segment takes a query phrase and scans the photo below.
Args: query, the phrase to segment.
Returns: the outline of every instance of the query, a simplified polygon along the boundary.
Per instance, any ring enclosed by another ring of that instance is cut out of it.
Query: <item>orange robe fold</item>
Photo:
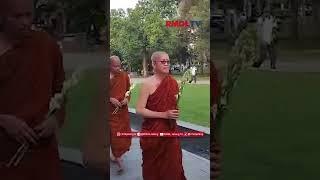
[[[20,42],[12,49],[0,56],[0,114],[13,115],[23,120],[32,128],[44,121],[49,108],[49,102],[54,93],[60,92],[64,81],[64,73],[62,57],[59,47],[54,40],[45,33],[39,32],[31,32],[30,36]],[[0,180],[44,180],[58,180],[62,179],[62,174],[59,157],[57,141],[55,137],[52,137],[40,140],[39,145],[31,147],[29,152],[27,152],[18,167],[4,168],[0,168]],[[3,151],[9,152],[14,154],[19,144],[14,141],[7,138],[5,133],[0,128],[1,133],[0,144],[0,156],[7,156]],[[64,118],[64,108],[56,112],[61,125]]]
[[[210,85],[211,93],[211,106],[215,104],[218,104],[219,103],[220,89],[219,78],[217,70],[214,64],[215,63],[211,63],[210,68],[211,77],[210,81],[211,81]]]
[[[142,166],[143,170],[143,176],[144,180],[185,180],[184,172],[182,164],[182,152],[179,139],[175,137],[166,138],[165,137],[161,138],[140,138],[140,144],[142,151],[143,162]],[[163,112],[177,108],[177,100],[176,96],[179,90],[178,85],[175,79],[168,75],[161,83],[153,94],[150,95],[147,101],[146,108],[152,111]],[[175,121],[171,120],[156,118],[145,118],[142,127],[142,132],[173,132],[177,131],[177,124]],[[170,120],[172,125],[174,123],[173,130],[169,122]]]
[[[114,156],[118,158],[122,156],[125,152],[129,151],[131,144],[131,138],[127,137],[117,137],[117,132],[131,132],[130,121],[129,117],[128,106],[126,105],[119,109],[118,113],[114,114],[112,114],[116,108],[110,102],[109,114],[109,118],[110,130],[111,134],[110,139],[111,149]],[[130,89],[130,82],[128,74],[124,72],[120,72],[113,77],[113,79],[110,79],[110,97],[116,99],[121,102],[125,97],[125,93]]]
[[[221,162],[220,157],[221,159],[221,145],[219,137],[219,132],[217,128],[217,120],[213,118],[212,113],[211,116],[211,127],[213,131],[213,133],[211,133],[211,140],[210,155],[211,165],[210,163],[211,175],[211,179],[216,180],[219,175],[221,171],[220,168]],[[215,104],[219,105],[220,101],[221,91],[221,83],[220,79],[219,74],[213,62],[211,64],[210,71],[211,75],[210,79],[211,99],[211,106]]]

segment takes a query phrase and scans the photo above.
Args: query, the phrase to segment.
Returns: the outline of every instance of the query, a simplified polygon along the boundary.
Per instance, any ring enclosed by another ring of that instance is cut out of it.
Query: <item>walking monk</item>
[[[142,132],[172,132],[177,131],[177,126],[176,121],[179,116],[179,112],[177,109],[177,96],[179,92],[179,88],[176,80],[169,74],[170,64],[169,55],[165,52],[154,52],[151,57],[154,75],[146,79],[142,85],[137,105],[137,113],[144,117],[144,121],[142,127]],[[142,151],[143,162],[142,166],[143,170],[143,176],[144,180],[185,180],[184,172],[182,164],[182,152],[179,139],[174,137],[166,138],[153,138],[155,137],[147,138],[140,138],[140,144]]]
[[[62,180],[62,175],[58,151],[58,147],[55,133],[58,127],[62,124],[64,116],[64,108],[57,111],[49,118],[46,117],[49,107],[50,100],[53,95],[61,91],[64,79],[64,73],[62,61],[62,56],[59,47],[56,43],[48,34],[41,32],[35,32],[31,30],[33,6],[32,0],[2,0],[0,8],[0,148],[0,154],[1,158],[0,167],[0,180]],[[4,167],[5,162],[1,160],[8,160],[16,152],[18,147],[24,143],[29,145],[29,151],[26,152],[20,162],[17,166]]]
[[[125,137],[117,137],[117,132],[131,132],[128,108],[129,96],[127,99],[125,96],[126,92],[130,90],[130,82],[128,74],[120,70],[121,64],[119,57],[115,56],[111,56],[110,59],[110,109],[109,115],[110,119],[110,123],[111,139],[110,138],[111,146],[111,150],[112,152],[110,157],[112,161],[117,163],[119,167],[119,172],[123,171],[123,165],[121,157],[125,152],[129,151],[131,144],[131,138]]]

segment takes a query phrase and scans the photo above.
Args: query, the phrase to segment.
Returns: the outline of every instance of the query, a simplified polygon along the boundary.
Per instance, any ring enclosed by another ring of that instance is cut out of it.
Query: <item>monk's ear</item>
[[[155,67],[155,61],[151,61],[152,63],[153,70]]]

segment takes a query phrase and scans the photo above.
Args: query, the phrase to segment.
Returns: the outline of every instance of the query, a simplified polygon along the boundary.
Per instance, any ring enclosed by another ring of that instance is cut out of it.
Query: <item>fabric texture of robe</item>
[[[117,132],[131,132],[130,121],[129,117],[128,106],[126,105],[120,108],[117,114],[112,114],[116,108],[110,102],[109,111],[109,118],[110,116],[109,122],[111,135],[110,137],[111,149],[114,156],[118,158],[126,152],[129,151],[131,144],[131,138],[129,137],[117,137]],[[121,72],[117,74],[111,79],[110,80],[110,98],[114,98],[121,102],[125,97],[125,93],[130,89],[130,80],[128,74],[124,72]]]
[[[140,144],[142,151],[143,162],[142,166],[143,170],[143,176],[144,180],[185,180],[184,172],[182,164],[182,151],[179,138],[175,137],[165,138],[143,137],[145,138],[140,137]],[[153,94],[149,96],[147,101],[146,108],[152,111],[160,112],[164,112],[170,110],[177,109],[177,100],[176,96],[179,92],[179,88],[177,83],[175,79],[168,75],[160,84]],[[177,132],[177,125],[176,121],[172,120],[157,118],[145,118],[143,123],[141,132]],[[174,122],[174,127],[173,130],[170,126],[169,121]]]
[[[218,102],[219,94],[220,94],[219,90],[220,88],[219,79],[216,67],[215,66],[212,62],[210,66],[211,67],[210,72],[211,73],[210,77],[211,83],[210,82],[211,96],[211,105],[219,103]]]
[[[216,127],[217,123],[215,119],[214,121],[212,114],[211,116],[211,130],[212,128],[213,132],[211,135],[211,142],[210,153],[211,165],[210,163],[211,169],[211,179],[215,180],[219,176],[220,172],[220,168],[221,148],[221,144],[219,140],[219,132]],[[210,102],[211,100],[211,106],[215,104],[219,104],[220,92],[221,84],[219,80],[218,72],[214,64],[215,63],[211,63],[210,72],[211,75],[210,80],[211,97]]]
[[[31,32],[29,37],[23,40],[7,52],[0,56],[0,114],[13,115],[23,120],[32,128],[43,122],[48,111],[50,99],[56,93],[60,92],[62,88],[64,79],[64,73],[62,55],[58,46],[54,40],[46,33],[40,32]],[[17,167],[4,168],[0,168],[0,180],[7,180],[58,180],[62,179],[62,175],[58,150],[57,139],[53,136],[39,141],[39,145],[30,147],[30,151],[27,152]],[[0,139],[0,154],[4,155],[3,151],[10,151],[14,154],[17,149],[10,146],[14,141],[3,136],[7,135],[0,129],[2,136]],[[62,125],[65,112],[64,107],[56,113]]]

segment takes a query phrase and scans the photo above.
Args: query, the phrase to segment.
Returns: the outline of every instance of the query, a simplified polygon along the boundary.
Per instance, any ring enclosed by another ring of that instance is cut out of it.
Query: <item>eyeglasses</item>
[[[159,62],[164,65],[167,64],[169,65],[170,64],[170,60],[163,60],[159,61],[156,62]]]

